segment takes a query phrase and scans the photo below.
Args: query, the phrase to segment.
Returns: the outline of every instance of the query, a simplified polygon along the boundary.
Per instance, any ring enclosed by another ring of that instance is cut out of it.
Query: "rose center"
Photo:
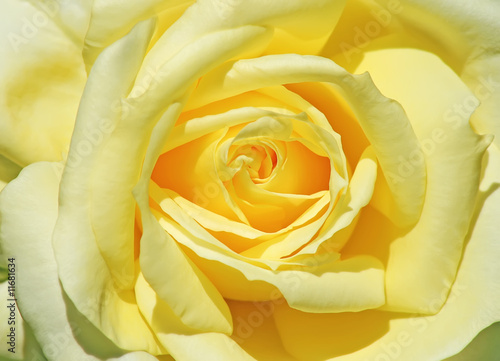
[[[275,169],[277,162],[277,155],[275,150],[267,144],[263,143],[257,144],[251,144],[240,146],[241,147],[234,146],[229,150],[227,166],[236,170],[240,170],[245,169],[254,183],[263,183],[269,180]]]

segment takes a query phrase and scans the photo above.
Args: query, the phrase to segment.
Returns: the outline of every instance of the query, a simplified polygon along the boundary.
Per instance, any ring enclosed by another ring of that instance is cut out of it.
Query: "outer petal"
[[[158,18],[157,36],[170,27],[194,1],[192,0],[177,0],[173,1],[155,0],[150,0],[138,2],[131,0],[124,1],[104,0],[96,0],[92,2],[92,14],[85,39],[85,46],[83,54],[88,72],[89,71],[100,53],[108,46],[122,37],[130,31],[137,22],[150,18],[156,15]]]
[[[68,30],[60,27],[58,23],[60,12],[64,10],[55,1],[36,5],[26,1],[7,0],[0,3],[0,46],[3,50],[0,54],[0,132],[2,136],[0,143],[0,154],[21,166],[40,160],[60,161],[67,151],[77,109],[86,78],[81,56],[83,36],[80,31],[79,35],[69,36]],[[81,13],[77,13],[67,17],[76,24]]]
[[[463,242],[472,214],[479,180],[483,151],[492,139],[478,137],[469,126],[469,116],[479,103],[459,78],[436,56],[423,51],[403,49],[391,49],[368,52],[358,68],[359,72],[370,71],[376,84],[384,94],[394,98],[402,104],[422,145],[427,171],[427,193],[423,211],[418,223],[408,234],[393,242],[388,266],[387,281],[388,306],[401,310],[431,312],[426,304],[442,292],[446,292],[454,279],[462,252]],[[403,181],[413,176],[418,158],[412,155],[400,158],[399,175]],[[373,203],[384,206],[384,196]]]
[[[151,331],[144,321],[134,301],[133,284],[135,271],[134,262],[134,220],[135,204],[130,191],[140,169],[123,165],[140,158],[141,137],[136,138],[136,144],[124,136],[120,123],[121,109],[116,107],[115,101],[128,92],[149,42],[153,23],[143,21],[129,35],[109,48],[92,71],[82,102],[61,186],[59,215],[54,235],[54,248],[61,281],[68,295],[79,311],[121,347],[158,353],[160,349]],[[116,173],[109,173],[109,164],[115,164]],[[81,250],[81,254],[74,254],[75,249]]]
[[[323,45],[336,23],[345,4],[344,0],[339,1],[317,0],[305,2],[299,0],[279,1],[270,2],[263,0],[239,1],[217,1],[203,0],[197,2],[185,12],[181,19],[168,29],[151,51],[141,75],[147,75],[152,70],[156,70],[184,47],[204,35],[229,29],[235,29],[249,25],[264,27],[272,30],[274,40],[259,49],[253,49],[244,55],[261,55],[263,51],[270,54],[294,52],[309,54],[317,52]]]
[[[122,351],[117,348],[76,311],[61,289],[54,257],[51,238],[57,215],[57,204],[59,184],[62,167],[54,163],[36,163],[24,169],[18,178],[10,183],[0,195],[0,204],[1,228],[0,239],[5,249],[5,254],[15,256],[18,281],[16,290],[19,307],[25,320],[29,323],[47,358],[52,361],[58,360],[65,361],[70,359],[87,360],[99,360],[103,357],[120,355]]]
[[[235,360],[248,361],[257,361],[236,344],[230,337],[219,333],[205,333],[191,336],[183,335],[170,334],[162,338],[163,342],[167,344],[175,360],[182,361],[196,361],[200,360],[215,361],[231,361]]]
[[[347,8],[324,50],[324,54],[331,57],[347,69],[354,70],[366,52],[386,48],[412,48],[421,49],[437,55],[463,79],[482,104],[472,117],[472,123],[480,133],[498,133],[500,129],[497,119],[500,111],[497,105],[500,100],[500,41],[496,35],[499,30],[498,18],[500,14],[500,5],[492,1],[483,0],[477,1],[473,4],[465,0],[446,0],[437,2],[429,0],[414,0],[384,1],[352,1]],[[498,147],[499,139],[494,140]]]

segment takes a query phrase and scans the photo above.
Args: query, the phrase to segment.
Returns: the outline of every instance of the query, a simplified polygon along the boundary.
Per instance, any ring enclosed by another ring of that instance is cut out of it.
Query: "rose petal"
[[[207,278],[185,255],[174,240],[159,226],[155,218],[151,215],[152,219],[145,223],[143,217],[144,231],[141,241],[141,252],[140,257],[142,273],[161,299],[165,301],[187,326],[200,330],[226,333],[230,333],[232,329],[232,322],[228,308],[218,291]]]
[[[284,265],[276,272],[258,266],[258,262],[228,251],[224,252],[212,241],[213,245],[204,240],[212,237],[200,226],[191,220],[189,231],[184,227],[157,213],[161,226],[180,243],[197,252],[188,251],[188,256],[216,286],[225,297],[246,300],[268,300],[280,294],[274,291],[272,285],[279,289],[292,307],[310,312],[334,312],[357,311],[381,306],[385,302],[384,287],[384,270],[379,261],[372,257],[355,257],[351,259],[336,262],[337,258],[335,253],[327,254],[317,258],[313,257],[303,260],[303,266]],[[180,216],[177,220],[182,224],[187,223]],[[263,265],[270,262],[262,260]],[[269,284],[266,288],[262,281]]]
[[[257,302],[253,303],[232,301],[228,302],[235,324],[234,331],[232,337],[243,349],[253,357],[258,360],[291,361],[296,361],[284,348],[274,321],[274,315],[276,306],[284,303],[285,299],[278,299],[268,302]]]
[[[498,108],[494,106],[498,97],[499,76],[498,55],[499,38],[493,35],[498,31],[497,19],[500,12],[500,8],[497,3],[488,1],[478,1],[472,6],[464,2],[457,7],[457,3],[449,0],[444,1],[438,6],[431,2],[421,1],[417,4],[404,0],[401,5],[406,9],[398,16],[405,27],[414,31],[420,32],[422,28],[427,29],[439,29],[439,31],[426,31],[423,38],[426,46],[425,50],[430,50],[441,58],[463,78],[481,101],[486,100],[490,104],[484,108],[484,115],[494,113]],[[493,132],[497,134],[500,129],[492,117],[483,117],[484,128],[485,132]],[[417,12],[421,15],[414,17]]]
[[[121,131],[117,137],[113,132],[120,129],[121,124],[117,125],[122,113],[109,105],[128,92],[149,41],[153,23],[145,22],[140,24],[127,36],[107,49],[94,68],[83,98],[61,186],[59,216],[54,234],[54,246],[61,281],[70,298],[84,315],[105,334],[123,348],[140,349],[156,354],[160,351],[151,331],[145,323],[134,301],[133,287],[134,275],[134,219],[135,205],[131,191],[140,170],[125,166],[135,158],[138,162],[141,154],[134,147],[134,143]],[[114,165],[115,173],[109,171],[109,163]],[[75,248],[82,253],[74,253]],[[89,268],[95,272],[89,273]]]
[[[79,38],[71,38],[64,29],[60,28],[57,20],[63,8],[56,2],[49,4],[39,4],[39,8],[31,3],[7,0],[0,3],[0,20],[2,36],[0,42],[0,46],[3,50],[0,55],[0,91],[3,100],[0,105],[0,132],[2,136],[0,143],[0,154],[21,166],[40,160],[60,161],[67,151],[76,113],[86,77],[81,57],[83,33]],[[68,14],[68,20],[78,22],[81,9],[72,14]]]
[[[67,300],[60,285],[52,245],[52,234],[57,216],[59,182],[62,168],[58,163],[36,163],[25,168],[18,177],[5,188],[0,195],[0,212],[2,220],[2,227],[0,238],[6,254],[16,258],[16,297],[24,319],[29,323],[46,356],[52,361],[78,358],[82,360],[100,360],[120,353],[119,349],[83,318],[78,318],[76,311]],[[38,357],[38,352],[34,349],[27,351],[29,356]],[[76,339],[74,335],[81,336]],[[29,226],[24,223],[30,222]]]
[[[227,3],[223,1],[205,1],[197,2],[186,11],[180,20],[173,25],[160,39],[146,60],[142,75],[146,75],[148,69],[158,69],[175,54],[200,37],[207,34],[221,32],[225,29],[235,30],[250,25],[267,28],[277,35],[272,35],[267,42],[247,50],[246,56],[259,56],[268,47],[275,47],[278,43],[281,52],[303,52],[310,53],[311,49],[315,52],[320,49],[333,29],[344,7],[345,1],[316,0],[305,3],[299,0],[281,0],[270,3],[264,0],[238,1]],[[274,40],[269,44],[270,39]]]
[[[343,241],[339,239],[331,239],[335,233],[343,229],[347,229],[350,225],[354,225],[353,220],[359,214],[360,210],[370,202],[375,184],[375,180],[377,176],[377,162],[375,153],[372,147],[368,147],[362,155],[347,188],[347,194],[344,200],[340,201],[336,207],[342,210],[334,213],[326,221],[322,227],[320,235],[312,242],[298,252],[299,255],[315,253],[320,249],[323,243],[328,239],[328,247],[339,250],[349,238],[345,237]]]
[[[95,61],[101,52],[108,46],[128,33],[137,22],[150,18],[156,15],[158,16],[158,27],[153,42],[155,42],[163,32],[171,26],[194,1],[190,0],[179,0],[173,1],[153,0],[141,1],[140,3],[133,1],[123,1],[97,0],[92,2],[91,16],[85,40],[85,47],[83,55],[85,61],[86,67],[89,72]]]
[[[206,360],[229,361],[237,360],[246,361],[257,361],[237,345],[229,336],[218,333],[205,333],[194,335],[179,335],[175,334],[161,335],[162,341],[167,344],[175,360],[190,361]]]
[[[468,117],[479,103],[459,78],[436,56],[423,51],[408,49],[391,49],[367,53],[358,70],[362,72],[369,69],[375,82],[386,95],[393,97],[402,104],[422,145],[427,169],[427,192],[423,212],[415,228],[405,236],[392,243],[387,273],[388,307],[413,312],[426,312],[428,302],[447,290],[453,282],[462,252],[463,242],[471,218],[479,181],[482,155],[491,139],[478,137],[469,126]],[[413,177],[413,165],[420,160],[411,157],[401,158],[401,162],[406,164],[408,177]]]

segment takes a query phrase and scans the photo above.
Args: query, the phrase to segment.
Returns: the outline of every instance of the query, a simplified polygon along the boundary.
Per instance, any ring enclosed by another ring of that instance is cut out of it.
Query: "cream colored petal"
[[[135,304],[133,288],[134,276],[134,231],[135,205],[131,192],[132,187],[137,179],[139,170],[129,166],[133,160],[140,161],[140,152],[136,150],[140,139],[129,136],[121,130],[120,116],[121,109],[117,109],[114,103],[128,92],[142,58],[141,50],[145,52],[151,32],[151,22],[140,23],[128,36],[108,48],[94,68],[83,97],[67,163],[61,184],[59,216],[54,234],[54,247],[60,277],[65,290],[78,309],[98,328],[118,345],[126,349],[144,350],[157,355],[161,350]],[[84,253],[74,253],[75,249]]]
[[[145,226],[143,235],[141,239],[141,248],[140,259],[142,271],[146,279],[161,299],[167,303],[175,315],[179,316],[184,324],[197,330],[219,332],[229,334],[232,329],[232,322],[229,311],[219,292],[207,278],[189,259],[182,251],[177,244],[158,224],[151,214],[152,219],[148,220],[148,224],[142,220]]]
[[[473,6],[465,1],[444,1],[440,2],[426,1],[400,0],[402,1],[354,1],[348,4],[336,30],[322,53],[353,72],[366,53],[378,49],[411,48],[420,49],[437,55],[463,79],[476,97],[481,101],[482,105],[472,117],[471,121],[480,133],[498,133],[500,129],[495,119],[498,115],[498,107],[500,76],[498,57],[499,40],[495,35],[499,26],[496,20],[500,13],[500,7],[496,3],[489,1],[477,1]]]
[[[16,298],[24,319],[29,323],[46,357],[52,361],[73,359],[96,360],[118,354],[120,350],[86,320],[79,315],[65,295],[60,285],[52,245],[52,234],[57,216],[59,182],[63,167],[54,163],[36,163],[24,169],[18,178],[9,184],[0,195],[1,229],[0,237],[5,254],[15,257],[16,271]],[[37,350],[28,350],[30,360],[38,357]],[[29,220],[30,225],[24,224]]]
[[[393,49],[367,53],[358,70],[362,72],[368,70],[383,93],[394,98],[403,105],[421,144],[427,170],[427,191],[423,211],[417,225],[406,235],[392,244],[387,273],[388,308],[424,312],[427,302],[449,288],[454,279],[462,252],[463,242],[471,218],[480,176],[483,151],[492,139],[479,137],[469,126],[469,117],[479,103],[456,74],[434,55],[423,51],[407,49]],[[421,164],[423,156],[400,157],[400,176],[404,180],[416,174],[415,164]]]
[[[356,351],[368,346],[386,334],[390,328],[390,324],[397,315],[373,310],[358,312],[347,312],[331,314],[314,314],[293,310],[285,304],[280,304],[275,307],[274,319],[282,344],[278,346],[283,348],[297,360],[306,361],[343,360],[342,356],[352,354],[354,360],[376,359],[379,355],[375,353],[358,356]],[[259,333],[259,329],[255,329],[255,333]]]
[[[433,52],[442,58],[466,83],[474,94],[482,103],[471,119],[473,125],[482,133],[492,133],[499,134],[500,130],[499,123],[495,120],[499,113],[498,103],[500,98],[499,38],[495,35],[500,30],[497,19],[500,14],[500,5],[490,1],[478,1],[472,6],[467,1],[445,1],[438,6],[430,1],[401,1],[405,10],[398,17],[408,32],[415,31],[420,32],[424,29],[433,29],[424,33],[425,49]],[[496,138],[497,148],[500,143]]]
[[[83,54],[88,72],[90,70],[98,56],[105,48],[125,35],[130,31],[137,22],[156,16],[158,19],[158,24],[153,41],[157,40],[161,35],[165,31],[173,24],[194,1],[190,0],[179,0],[173,1],[153,0],[143,1],[139,3],[134,1],[98,0],[92,2],[92,14],[88,26],[88,30],[85,39],[85,46]]]
[[[84,205],[89,206],[92,231],[95,235],[97,244],[104,259],[109,267],[118,287],[128,289],[133,288],[134,268],[133,234],[135,205],[131,192],[140,170],[125,166],[133,161],[139,163],[141,154],[139,150],[140,140],[133,141],[123,133],[120,120],[124,110],[118,107],[120,98],[128,92],[148,43],[154,24],[150,21],[137,26],[133,32],[108,48],[94,68],[83,97],[65,171],[61,200],[69,209]],[[66,197],[75,197],[73,201],[65,201]],[[109,164],[114,165],[114,170],[110,172]],[[132,50],[135,56],[129,56]]]
[[[41,160],[56,161],[62,160],[67,152],[79,102],[86,79],[81,53],[82,49],[82,33],[79,38],[72,36],[60,27],[57,20],[63,10],[55,1],[35,5],[29,2],[21,2],[13,0],[5,0],[0,5],[0,46],[2,50],[0,57],[0,119],[0,132],[2,136],[0,143],[0,153],[15,163],[22,166]],[[86,15],[85,10],[77,8],[74,14],[67,14],[69,20],[77,22],[78,17]]]
[[[217,1],[205,0],[197,2],[186,11],[181,19],[168,30],[149,54],[143,74],[146,75],[148,69],[158,69],[173,56],[189,44],[206,34],[221,32],[225,29],[230,29],[234,30],[251,25],[268,28],[274,35],[258,46],[247,49],[244,56],[258,56],[265,52],[269,54],[276,53],[301,52],[308,53],[319,50],[337,22],[346,1],[313,0],[306,3],[299,0],[287,1],[281,0],[270,3],[264,0],[238,1]]]
[[[155,333],[156,337],[161,334],[168,334],[172,333],[181,334],[196,334],[198,330],[186,326],[182,321],[179,316],[177,316],[169,305],[159,297],[149,283],[145,279],[141,272],[138,277],[135,289],[137,297],[137,302],[142,314]]]
[[[162,342],[168,345],[172,355],[176,360],[187,361],[196,361],[200,360],[215,361],[231,361],[235,360],[248,361],[257,361],[236,344],[229,336],[218,333],[205,333],[190,336],[173,334],[161,336]]]
[[[261,26],[249,25],[233,29],[227,29],[202,35],[194,41],[188,44],[172,57],[167,60],[163,59],[158,68],[152,67],[147,61],[149,57],[145,59],[138,77],[124,105],[131,108],[131,119],[136,119],[141,117],[156,117],[159,112],[165,109],[165,99],[176,100],[184,95],[187,90],[194,86],[199,77],[233,57],[238,57],[255,48],[259,48],[268,42],[272,34],[272,30]],[[138,108],[141,114],[136,114]]]
[[[203,239],[202,228],[195,233],[196,225],[188,230],[158,214],[160,223],[175,240],[185,246],[189,257],[214,284],[225,297],[242,300],[268,300],[282,293],[292,307],[310,312],[336,312],[357,311],[369,308],[379,307],[385,303],[384,286],[384,271],[380,262],[373,257],[361,256],[337,262],[338,256],[334,253],[303,259],[296,265],[291,264],[274,271],[264,268],[257,263],[239,255],[221,251],[219,247],[214,247]]]
[[[6,346],[0,355],[0,360],[4,361],[25,360],[30,358],[30,357],[37,361],[47,361],[46,357],[44,356],[40,345],[33,334],[33,332],[28,324],[21,318],[16,327],[16,346],[13,353],[9,351],[10,345],[6,344],[7,340],[6,337],[10,332],[10,326],[5,322],[6,326],[9,326],[9,330],[3,335],[3,330],[1,340]]]
[[[347,235],[339,239],[332,238],[337,232],[356,225],[353,221],[363,207],[364,207],[370,202],[373,192],[377,175],[377,161],[372,147],[368,147],[363,153],[347,188],[347,194],[345,198],[339,201],[336,207],[340,209],[338,212],[334,211],[330,217],[328,217],[323,226],[318,237],[298,252],[298,255],[311,254],[316,252],[322,248],[323,242],[327,241],[326,247],[335,250],[339,250],[344,244],[348,240]]]
[[[31,0],[29,1],[39,12],[43,12],[54,24],[58,26],[68,39],[83,46],[84,38],[86,36],[91,16],[91,11],[92,1],[86,0],[76,0],[69,2],[65,0],[36,1]],[[37,14],[31,19],[33,24],[36,27],[41,28],[45,27],[42,14]]]

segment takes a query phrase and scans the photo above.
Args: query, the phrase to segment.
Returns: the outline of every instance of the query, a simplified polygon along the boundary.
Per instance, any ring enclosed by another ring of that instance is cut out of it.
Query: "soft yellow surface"
[[[498,5],[489,2],[333,0],[215,0],[183,1],[82,0],[53,2],[57,9],[29,40],[11,36],[26,30],[22,22],[40,15],[42,2],[5,0],[0,6],[1,53],[0,58],[0,254],[17,256],[19,269],[19,307],[28,327],[19,328],[19,345],[27,353],[43,349],[48,360],[184,361],[213,360],[303,361],[400,359],[406,361],[441,360],[460,352],[482,330],[500,319],[498,220],[500,172],[499,127]],[[62,331],[68,345],[53,355],[47,350]],[[456,356],[456,360],[489,354],[471,348]]]

